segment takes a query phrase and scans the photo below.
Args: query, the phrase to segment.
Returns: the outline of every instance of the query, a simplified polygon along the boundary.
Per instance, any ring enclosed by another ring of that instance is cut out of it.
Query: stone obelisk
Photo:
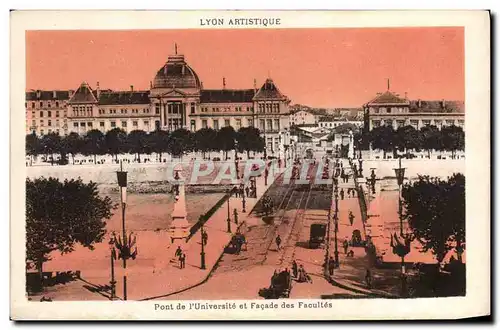
[[[190,233],[190,225],[187,220],[186,200],[185,195],[185,190],[184,181],[180,177],[179,172],[176,172],[175,177],[176,181],[176,185],[174,191],[176,195],[175,197],[174,208],[172,214],[171,213],[172,220],[168,231],[170,235],[172,243],[177,239],[186,240]]]
[[[354,139],[352,130],[350,130],[349,133],[349,137],[348,154],[348,158],[350,159],[354,159]]]

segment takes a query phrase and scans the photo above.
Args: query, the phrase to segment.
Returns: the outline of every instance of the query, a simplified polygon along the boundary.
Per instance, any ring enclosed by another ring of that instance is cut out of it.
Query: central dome
[[[170,55],[167,62],[157,73],[154,79],[153,88],[200,88],[200,81],[194,70],[185,62],[184,55]]]

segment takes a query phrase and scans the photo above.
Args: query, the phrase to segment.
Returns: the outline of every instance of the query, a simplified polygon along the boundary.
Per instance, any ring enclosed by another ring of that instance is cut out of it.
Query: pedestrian
[[[335,261],[333,257],[331,256],[330,256],[328,265],[329,275],[332,276],[333,276],[335,267]]]
[[[185,263],[186,257],[185,253],[182,252],[179,258],[180,264],[180,268],[183,269],[185,268]]]
[[[250,190],[250,189],[247,185],[245,189],[247,197],[251,197],[249,196]]]
[[[204,231],[203,229],[202,234],[202,239],[203,245],[206,245],[208,240],[208,235],[205,229]]]
[[[347,253],[347,257],[354,257],[354,252],[352,249]]]
[[[349,245],[347,238],[343,241],[344,254],[347,254],[347,252]]]
[[[349,217],[350,225],[352,226],[354,221],[354,217],[355,218],[351,210],[349,210]]]
[[[292,267],[292,269],[293,277],[296,278],[298,277],[298,266],[295,260],[293,260]]]
[[[367,268],[365,278],[368,289],[371,289],[372,285],[372,277],[370,269]]]
[[[175,255],[176,257],[180,257],[181,253],[182,255],[182,250],[180,246],[178,246],[178,248],[176,250]]]
[[[344,191],[342,187],[340,191],[341,200],[344,200]]]
[[[278,234],[275,240],[277,246],[277,250],[280,250],[280,246],[282,241],[281,242],[281,238],[279,234]]]

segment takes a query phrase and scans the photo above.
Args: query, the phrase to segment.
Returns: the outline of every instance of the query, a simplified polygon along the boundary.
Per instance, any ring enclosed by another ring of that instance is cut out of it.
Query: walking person
[[[184,269],[185,268],[185,264],[186,256],[184,252],[183,251],[179,257],[180,267],[180,269]]]
[[[342,187],[340,191],[341,200],[344,200],[344,191]]]
[[[334,275],[335,263],[335,259],[331,256],[330,256],[328,265],[329,275],[332,276]]]
[[[280,250],[281,247],[280,246],[282,241],[280,235],[278,234],[275,240],[277,248],[277,250]]]
[[[355,218],[351,210],[349,210],[349,217],[350,225],[353,226],[354,218]]]
[[[343,241],[343,244],[344,254],[347,254],[347,252],[349,245],[347,238]]]
[[[251,197],[249,196],[250,190],[250,189],[247,185],[245,188],[245,190],[247,197]]]
[[[293,277],[297,279],[298,277],[298,266],[295,259],[294,261],[293,259],[292,268]]]
[[[182,250],[180,246],[178,246],[175,253],[175,257],[180,257],[181,253],[182,255]]]
[[[368,289],[371,289],[372,287],[372,275],[370,269],[367,268],[365,276],[366,286],[367,284]]]

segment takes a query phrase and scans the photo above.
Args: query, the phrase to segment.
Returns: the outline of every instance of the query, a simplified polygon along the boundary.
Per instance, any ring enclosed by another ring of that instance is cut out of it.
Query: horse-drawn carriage
[[[259,295],[266,299],[270,299],[289,298],[290,293],[292,286],[292,282],[291,275],[289,270],[285,270],[280,272],[275,272],[271,278],[271,284],[269,288],[264,288],[259,290]]]
[[[241,233],[239,232],[232,236],[232,237],[226,249],[238,255],[241,251],[243,246],[247,247],[246,246],[247,242],[245,236]]]

